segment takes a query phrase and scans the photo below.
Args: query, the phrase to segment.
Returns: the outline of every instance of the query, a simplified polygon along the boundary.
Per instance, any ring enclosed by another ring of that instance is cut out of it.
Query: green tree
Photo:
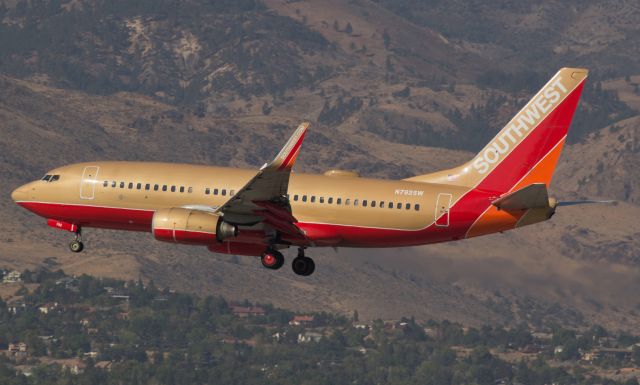
[[[345,28],[345,32],[350,35],[353,33],[353,28],[349,21]]]
[[[385,29],[382,34],[383,42],[385,49],[389,49],[391,40],[391,38],[387,30]]]

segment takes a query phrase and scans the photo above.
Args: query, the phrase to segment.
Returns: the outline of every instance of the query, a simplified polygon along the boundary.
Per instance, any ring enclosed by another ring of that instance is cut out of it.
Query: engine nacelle
[[[158,209],[154,214],[152,221],[152,231],[155,238],[161,241],[176,243],[209,245],[229,239],[237,236],[238,232],[237,226],[227,223],[217,214],[196,210],[180,208]]]

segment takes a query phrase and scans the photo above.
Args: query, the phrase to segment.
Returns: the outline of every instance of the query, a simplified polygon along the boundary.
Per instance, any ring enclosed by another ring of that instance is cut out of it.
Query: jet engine
[[[208,245],[213,244],[234,238],[238,235],[238,227],[225,221],[217,214],[203,211],[181,208],[158,209],[154,214],[152,221],[152,233],[157,240],[175,243]]]

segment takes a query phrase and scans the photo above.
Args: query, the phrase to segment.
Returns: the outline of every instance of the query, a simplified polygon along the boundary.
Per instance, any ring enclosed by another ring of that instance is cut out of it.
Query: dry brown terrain
[[[206,294],[221,294],[231,298],[274,303],[281,306],[308,310],[329,309],[347,313],[357,309],[363,318],[393,318],[403,313],[423,318],[447,318],[474,325],[493,321],[506,323],[531,317],[555,317],[575,326],[587,321],[632,329],[637,328],[637,313],[638,267],[640,230],[637,220],[640,210],[636,204],[621,202],[617,205],[564,208],[549,222],[508,233],[454,243],[396,250],[314,250],[320,268],[311,279],[302,280],[289,271],[265,272],[254,258],[223,256],[208,253],[205,249],[156,243],[150,235],[91,230],[86,232],[87,253],[72,255],[65,247],[70,235],[47,229],[42,220],[16,208],[8,199],[10,188],[39,174],[19,175],[15,169],[35,170],[95,157],[91,146],[100,146],[101,158],[116,159],[125,154],[164,160],[175,160],[175,151],[165,154],[168,137],[176,149],[192,148],[180,154],[180,161],[208,161],[207,143],[181,143],[181,135],[168,135],[185,124],[157,124],[147,140],[140,140],[138,132],[126,126],[143,110],[146,116],[160,115],[171,107],[130,93],[101,98],[5,78],[5,90],[26,99],[24,104],[17,98],[6,97],[0,110],[7,127],[17,127],[13,134],[4,136],[3,174],[9,183],[3,185],[3,223],[2,264],[14,268],[38,268],[47,259],[47,266],[76,274],[152,279],[163,286]],[[336,142],[329,128],[323,127],[324,132],[312,134],[330,142],[325,144],[309,142],[300,158],[300,169],[317,171],[334,166],[333,159],[340,159],[338,166],[369,167],[373,176],[394,172],[414,173],[455,164],[468,157],[467,153],[398,144],[348,134]],[[561,198],[577,195],[600,196],[588,193],[596,179],[574,186],[568,183],[581,178],[577,171],[565,170],[572,164],[584,163],[581,157],[602,159],[607,135],[617,138],[624,129],[611,135],[607,130],[593,143],[573,146],[565,153],[555,186]],[[250,143],[258,137],[263,159],[270,156],[289,128],[270,135],[268,125],[256,118],[244,137],[237,134],[225,140],[231,149],[236,143]],[[262,159],[250,152],[235,151],[229,165],[258,165]],[[193,120],[188,136],[214,122],[206,118]],[[354,146],[359,153],[346,152],[342,146]],[[78,135],[67,135],[57,127],[64,127]],[[33,120],[31,116],[48,116],[47,121]],[[72,152],[55,150],[59,148],[78,148]],[[202,136],[222,137],[208,131]]]
[[[220,294],[231,299],[273,303],[291,309],[339,311],[348,314],[357,309],[362,318],[398,318],[403,315],[460,321],[467,324],[528,322],[535,325],[558,322],[575,327],[593,323],[640,332],[640,302],[637,298],[640,276],[639,96],[635,89],[640,77],[615,48],[625,37],[632,47],[624,53],[633,56],[637,45],[636,26],[628,22],[626,6],[610,7],[610,17],[621,21],[607,26],[595,3],[571,17],[567,24],[552,17],[565,4],[549,0],[542,6],[500,12],[511,28],[493,27],[492,12],[485,21],[496,40],[483,42],[460,26],[448,31],[433,17],[416,20],[381,1],[267,1],[263,11],[240,13],[240,20],[207,14],[214,32],[190,19],[177,23],[146,15],[123,15],[115,27],[103,19],[96,21],[97,29],[74,34],[75,49],[64,55],[40,47],[31,51],[17,47],[0,62],[0,266],[15,268],[61,268],[73,274],[152,279],[159,285],[204,294]],[[551,221],[512,232],[452,243],[405,249],[372,250],[314,249],[318,269],[310,279],[301,279],[286,269],[276,272],[264,271],[256,259],[212,254],[203,248],[168,245],[154,241],[150,235],[86,230],[86,252],[79,256],[66,251],[70,235],[47,228],[44,221],[16,207],[9,199],[10,190],[58,165],[97,159],[172,161],[256,168],[273,155],[299,120],[310,119],[313,125],[295,168],[316,173],[332,168],[352,169],[368,176],[402,178],[455,165],[469,158],[560,65],[582,65],[593,69],[592,83],[600,82],[607,95],[593,91],[584,97],[579,115],[588,117],[575,124],[555,177],[552,190],[561,199],[618,199],[617,205],[562,207]],[[564,37],[556,46],[546,40],[524,56],[522,37],[537,38],[543,25]],[[504,71],[496,85],[482,79],[490,69]],[[109,31],[116,29],[127,38],[110,47]],[[520,84],[523,68],[536,67],[533,80]],[[4,24],[25,21],[9,12]],[[263,32],[267,29],[292,31],[288,36]],[[95,89],[102,81],[101,74],[110,90]],[[81,80],[73,78],[76,69],[84,70]],[[219,32],[229,39],[212,42]],[[68,65],[75,71],[55,72]],[[247,29],[236,33],[235,24]],[[489,4],[477,12],[491,11]],[[519,39],[511,45],[509,34]],[[446,11],[435,6],[433,14]]]

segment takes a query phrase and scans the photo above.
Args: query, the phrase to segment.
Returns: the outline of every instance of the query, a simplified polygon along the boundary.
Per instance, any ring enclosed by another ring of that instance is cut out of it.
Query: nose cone
[[[21,186],[13,191],[11,195],[11,197],[14,202],[18,202],[26,200],[28,195],[25,186]]]

